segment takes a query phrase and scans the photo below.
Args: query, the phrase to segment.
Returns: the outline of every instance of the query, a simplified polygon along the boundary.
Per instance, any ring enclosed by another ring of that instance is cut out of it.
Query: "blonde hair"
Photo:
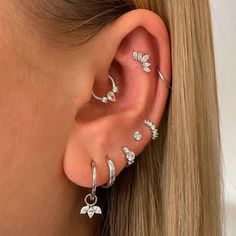
[[[50,10],[54,9],[54,14],[46,16],[51,19],[50,24],[55,29],[48,38],[72,45],[78,44],[78,38],[81,43],[90,38],[105,25],[126,12],[136,8],[143,8],[151,10],[162,17],[168,29],[171,41],[172,53],[172,90],[167,109],[160,126],[160,137],[158,141],[149,144],[137,160],[137,164],[123,172],[118,178],[115,186],[106,193],[106,205],[107,213],[101,228],[101,234],[116,236],[142,236],[146,235],[155,236],[159,235],[170,236],[184,235],[189,236],[210,235],[215,236],[222,235],[221,164],[220,156],[221,152],[219,126],[217,92],[212,35],[210,11],[208,1],[184,0],[76,0],[67,1],[60,0],[51,2]]]

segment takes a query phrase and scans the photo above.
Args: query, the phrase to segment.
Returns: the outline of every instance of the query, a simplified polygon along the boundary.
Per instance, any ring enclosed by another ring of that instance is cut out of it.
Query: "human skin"
[[[123,170],[126,164],[120,148],[124,141],[138,154],[150,140],[150,134],[148,130],[143,130],[143,141],[139,144],[132,142],[132,130],[141,128],[142,120],[146,114],[150,114],[150,118],[159,123],[163,114],[168,94],[168,89],[154,78],[156,74],[145,75],[133,85],[130,78],[140,76],[140,68],[130,57],[129,53],[134,48],[155,51],[157,47],[150,38],[151,32],[162,49],[158,52],[161,63],[161,69],[166,77],[170,79],[170,51],[168,37],[164,25],[159,17],[147,11],[136,11],[127,14],[105,28],[86,44],[72,50],[61,47],[53,47],[34,28],[23,14],[17,13],[16,6],[9,1],[3,1],[0,7],[0,160],[0,187],[1,191],[0,204],[0,235],[92,235],[99,221],[99,216],[90,222],[88,217],[78,215],[83,203],[83,197],[90,191],[78,186],[90,188],[91,184],[91,159],[96,161],[98,176],[97,182],[99,186],[107,182],[108,176],[106,160],[106,155],[112,156],[118,174]],[[106,75],[110,71],[116,78],[123,77],[119,84],[121,86],[120,101],[116,104],[108,104],[109,109],[92,99],[91,91],[95,82],[103,92],[109,91],[110,85]],[[147,31],[152,28],[150,24],[155,24],[158,31],[148,32],[137,27],[147,27]],[[151,23],[143,26],[140,20],[141,13],[144,18],[149,19]],[[118,66],[109,67],[115,59],[123,68],[121,72]],[[119,132],[112,132],[119,124]],[[147,80],[151,76],[154,80]],[[131,62],[127,66],[126,61]]]

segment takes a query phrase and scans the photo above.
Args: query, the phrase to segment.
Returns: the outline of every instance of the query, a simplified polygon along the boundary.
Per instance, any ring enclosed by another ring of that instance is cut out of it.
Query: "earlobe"
[[[91,101],[78,111],[78,118],[75,123],[73,130],[69,139],[64,158],[64,166],[65,172],[69,179],[79,185],[85,187],[91,187],[91,171],[90,164],[92,160],[96,163],[97,171],[97,186],[103,185],[109,181],[109,172],[107,164],[107,157],[113,161],[117,176],[123,170],[125,166],[133,164],[136,157],[152,139],[156,139],[159,135],[157,126],[160,122],[166,106],[167,99],[169,92],[171,68],[170,63],[170,46],[167,31],[163,22],[157,15],[146,10],[137,10],[126,14],[110,24],[98,33],[89,43],[84,46],[84,50],[89,53],[91,68],[96,86],[91,89],[95,96],[91,96]],[[100,99],[113,90],[114,86],[118,88],[115,98],[105,103]],[[108,74],[114,79],[114,83],[109,79]],[[102,54],[99,52],[102,48]],[[101,57],[97,57],[98,53]],[[161,73],[162,77],[157,73]]]

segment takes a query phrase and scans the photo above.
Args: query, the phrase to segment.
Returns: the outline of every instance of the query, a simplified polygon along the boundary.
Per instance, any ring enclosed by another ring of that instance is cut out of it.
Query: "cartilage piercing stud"
[[[127,162],[127,166],[129,166],[135,162],[135,153],[133,151],[129,150],[129,148],[125,146],[121,148],[123,149],[122,150],[126,156]]]
[[[154,123],[150,120],[145,120],[144,123],[151,131],[152,135],[152,139],[154,140],[158,138],[159,136],[159,132],[158,128],[155,127]]]
[[[116,84],[114,79],[109,75],[108,74],[108,78],[111,80],[112,86],[112,90],[107,93],[107,95],[100,97],[96,95],[95,94],[93,91],[91,92],[94,98],[102,102],[103,103],[108,103],[109,101],[114,102],[116,101],[116,97],[115,94],[119,92],[118,86]]]
[[[86,205],[85,206],[81,208],[80,214],[88,214],[89,218],[91,218],[95,215],[93,214],[102,214],[102,211],[100,207],[98,206],[96,206],[97,200],[98,200],[96,194],[96,167],[95,162],[92,162],[92,192],[85,197],[84,201]]]
[[[142,66],[143,70],[148,73],[151,72],[150,65],[151,67],[151,63],[149,63],[149,61],[150,55],[146,54],[142,54],[141,52],[133,51],[132,53],[133,59],[139,61]]]
[[[133,136],[134,140],[139,141],[142,139],[142,135],[141,132],[137,131],[135,131]]]

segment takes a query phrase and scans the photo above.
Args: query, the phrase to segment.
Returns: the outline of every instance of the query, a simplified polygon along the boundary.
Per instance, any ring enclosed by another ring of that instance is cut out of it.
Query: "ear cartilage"
[[[109,101],[114,102],[116,102],[116,98],[115,94],[119,92],[118,86],[116,84],[114,79],[109,75],[108,76],[108,77],[110,80],[112,84],[112,90],[107,93],[107,95],[100,97],[96,95],[95,94],[93,91],[91,92],[94,98],[102,102],[103,103],[108,103]]]
[[[144,124],[150,129],[152,136],[152,140],[154,140],[158,138],[159,136],[159,131],[158,129],[151,120],[144,120]]]
[[[133,51],[132,54],[134,60],[139,61],[142,66],[143,70],[148,73],[152,72],[151,71],[150,67],[151,65],[151,63],[149,61],[150,55],[146,54],[143,54],[139,52],[135,51]]]
[[[135,164],[135,156],[136,156],[134,152],[130,150],[127,146],[123,146],[125,147],[122,147],[122,150],[125,155],[127,162],[127,167],[133,164],[134,162]]]

